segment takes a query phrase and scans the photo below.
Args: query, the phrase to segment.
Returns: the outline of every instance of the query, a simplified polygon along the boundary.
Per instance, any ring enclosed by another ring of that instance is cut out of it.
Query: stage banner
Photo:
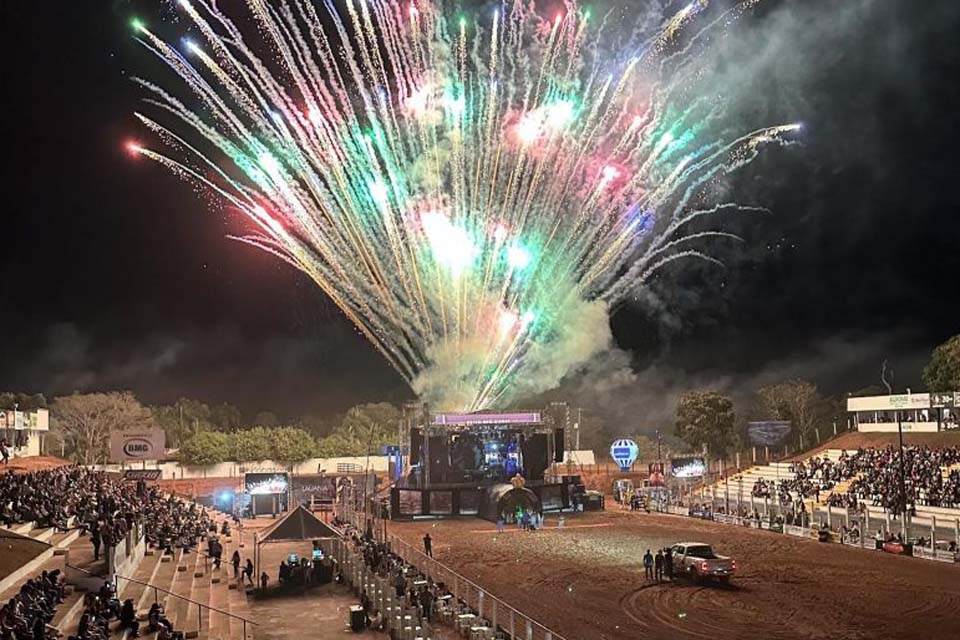
[[[165,450],[165,432],[160,429],[139,431],[115,431],[110,434],[110,458],[112,462],[127,462],[147,460],[158,460],[163,459]]]
[[[782,445],[784,441],[791,431],[791,421],[758,421],[756,422],[749,422],[747,426],[747,435],[751,444],[757,446],[765,446],[774,447]]]

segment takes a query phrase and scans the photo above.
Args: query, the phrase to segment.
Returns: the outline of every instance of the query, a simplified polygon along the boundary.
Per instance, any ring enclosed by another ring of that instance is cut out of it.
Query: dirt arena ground
[[[566,528],[556,529],[556,516],[549,517],[546,530],[534,533],[511,531],[497,536],[493,524],[479,519],[390,523],[391,532],[418,546],[426,530],[432,534],[435,557],[539,621],[549,623],[568,640],[704,638],[813,639],[897,639],[960,638],[960,565],[952,565],[815,542],[768,532],[679,517],[615,511],[567,516]],[[641,558],[645,551],[681,541],[698,541],[713,544],[719,553],[737,558],[739,572],[730,587],[700,586],[683,582],[645,585]]]

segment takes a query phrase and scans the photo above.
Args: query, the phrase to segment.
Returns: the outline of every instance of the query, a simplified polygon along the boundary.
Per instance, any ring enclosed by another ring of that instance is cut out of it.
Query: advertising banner
[[[781,445],[789,434],[791,429],[791,421],[758,421],[748,423],[747,428],[748,439],[752,445],[758,446],[775,447]]]
[[[245,492],[254,495],[286,494],[289,484],[289,476],[285,473],[245,473]]]
[[[665,472],[664,463],[660,462],[648,463],[648,471],[649,475],[648,482],[648,487],[661,487],[665,486]]]
[[[703,476],[706,472],[706,462],[704,458],[700,457],[671,458],[671,474],[676,478],[693,478]]]
[[[165,450],[165,432],[159,429],[139,431],[115,431],[110,434],[110,461],[115,462],[128,462],[148,460],[158,460],[163,459]]]

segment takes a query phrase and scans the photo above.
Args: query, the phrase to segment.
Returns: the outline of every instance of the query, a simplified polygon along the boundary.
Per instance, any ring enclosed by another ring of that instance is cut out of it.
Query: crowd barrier
[[[469,607],[474,613],[449,618],[446,622],[459,628],[468,625],[477,635],[467,637],[504,638],[511,640],[566,640],[561,635],[493,595],[487,590],[412,546],[397,536],[384,534],[381,526],[372,526],[376,539],[387,544],[390,550],[435,583],[443,583],[455,599]],[[366,590],[369,597],[384,614],[385,622],[396,637],[412,640],[417,637],[416,616],[395,593],[393,585],[370,570],[361,555],[352,551],[348,540],[340,538],[335,546],[335,557],[341,564],[343,574],[357,593]],[[362,513],[339,516],[352,522],[360,532],[365,530]]]
[[[801,523],[779,524],[774,521],[777,516],[785,516],[784,506],[770,500],[758,499],[751,495],[748,500],[737,494],[716,491],[715,486],[713,490],[687,495],[688,500],[696,505],[695,509],[681,505],[673,505],[661,510],[673,514],[701,517],[705,506],[710,508],[710,519],[721,523],[765,529],[798,537],[820,539],[820,524],[825,522],[829,531],[827,541],[858,547],[874,549],[876,545],[873,534],[879,530],[885,538],[887,534],[899,532],[907,542],[921,536],[930,542],[925,546],[916,545],[912,546],[912,555],[922,559],[946,562],[960,562],[960,555],[947,549],[950,540],[960,549],[960,518],[923,520],[920,525],[910,518],[897,518],[879,508],[865,508],[863,512],[818,505],[808,501],[808,508],[801,516]],[[855,527],[861,535],[854,539],[847,537],[841,540],[841,526],[849,530]],[[750,514],[756,512],[761,518],[738,515],[745,510]]]

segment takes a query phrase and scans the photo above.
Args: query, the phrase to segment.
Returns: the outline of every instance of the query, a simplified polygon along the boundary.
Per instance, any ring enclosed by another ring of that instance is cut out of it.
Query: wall
[[[146,542],[142,527],[136,526],[127,535],[126,539],[115,547],[106,547],[104,554],[107,560],[108,574],[111,579],[118,574],[122,576],[132,576],[134,572],[144,557],[146,549]]]
[[[167,462],[159,463],[147,461],[145,468],[152,469],[160,468],[162,472],[161,479],[188,479],[241,477],[246,472],[268,472],[273,471],[286,472],[290,470],[285,463],[270,460],[241,464],[234,462],[227,462],[215,465],[201,466],[182,465],[177,462]],[[315,458],[293,466],[292,473],[299,475],[316,474],[323,469],[328,475],[337,475],[339,464],[354,464],[361,472],[368,467],[370,471],[381,472],[388,472],[388,458],[384,456],[355,456],[357,457]],[[107,465],[95,465],[97,469],[116,472],[120,472],[125,469],[143,469],[143,464],[132,464],[124,466],[119,464],[109,464]]]
[[[864,432],[898,433],[898,423],[860,423],[857,431]],[[918,423],[902,422],[902,428],[904,433],[916,433],[920,432],[929,433],[934,433],[938,432],[938,424],[935,422],[926,422]]]

